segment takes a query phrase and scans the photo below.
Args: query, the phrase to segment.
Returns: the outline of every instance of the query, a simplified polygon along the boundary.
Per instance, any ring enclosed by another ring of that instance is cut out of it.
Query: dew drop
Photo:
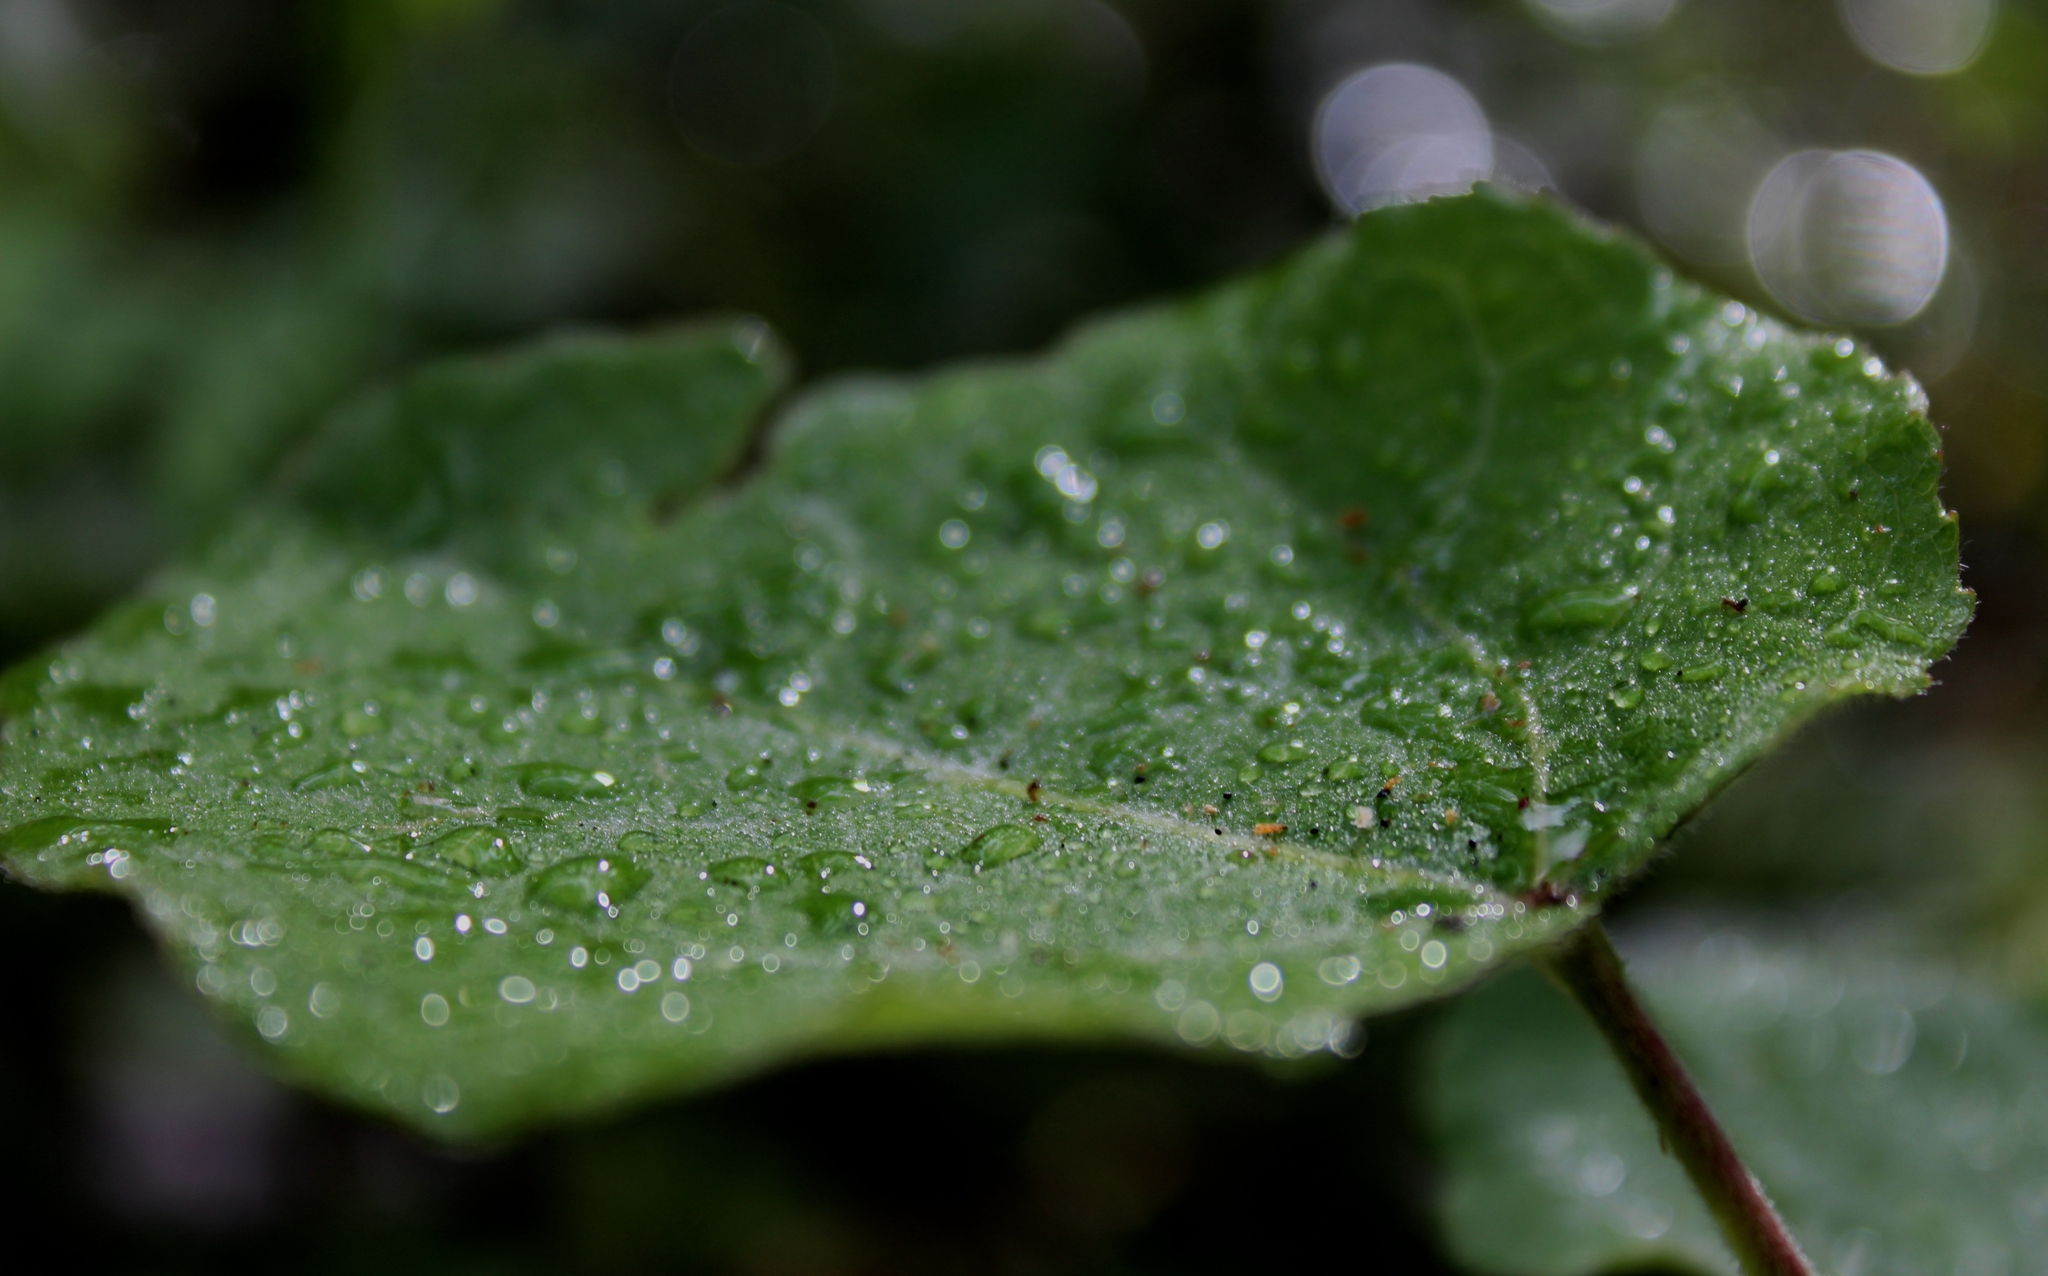
[[[445,1074],[434,1074],[423,1083],[421,1092],[423,1104],[438,1115],[447,1115],[458,1107],[460,1100],[460,1089],[457,1083]]]
[[[1532,628],[1543,630],[1609,627],[1621,620],[1637,600],[1637,591],[1633,588],[1611,588],[1568,590],[1549,597],[1530,614],[1529,623]]]
[[[568,912],[603,910],[631,899],[645,886],[651,875],[646,868],[625,856],[578,856],[558,862],[536,874],[528,886],[527,897],[532,904]]]
[[[980,868],[992,868],[1030,854],[1041,847],[1043,839],[1035,829],[1025,825],[1001,824],[985,830],[969,842],[961,851],[962,858]]]
[[[1356,982],[1361,972],[1361,964],[1357,956],[1348,955],[1326,958],[1318,965],[1317,972],[1320,979],[1327,984],[1340,987]]]
[[[520,791],[530,797],[554,800],[586,800],[613,797],[618,795],[616,778],[606,772],[587,770],[566,764],[553,762],[535,762],[513,767],[511,773]]]
[[[504,831],[492,826],[470,826],[455,830],[432,841],[415,853],[444,864],[454,865],[474,873],[493,876],[511,875],[524,868],[524,861],[511,847]]]
[[[1252,993],[1262,1001],[1271,1002],[1276,1000],[1284,993],[1284,979],[1279,966],[1269,962],[1261,962],[1253,967],[1248,977],[1248,984]]]

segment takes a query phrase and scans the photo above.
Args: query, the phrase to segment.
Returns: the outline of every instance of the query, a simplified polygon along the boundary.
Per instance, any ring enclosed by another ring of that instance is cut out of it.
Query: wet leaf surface
[[[759,469],[729,481],[784,374],[766,329],[745,321],[624,341],[581,338],[498,359],[441,365],[343,415],[220,540],[81,638],[6,677],[0,806],[9,871],[30,882],[128,891],[223,1010],[247,1023],[283,1071],[437,1131],[478,1134],[702,1084],[799,1054],[923,1041],[1115,1034],[1285,1056],[1352,1047],[1354,1016],[1446,992],[1583,919],[1680,819],[1790,726],[1845,693],[1915,691],[1969,615],[1919,392],[1851,342],[1796,333],[1672,277],[1639,249],[1551,207],[1485,194],[1378,212],[1271,272],[1191,302],[1095,323],[1046,358],[820,386],[781,411]]]
[[[2048,1115],[2039,1073],[2048,1033],[2037,1012],[1972,984],[1945,961],[1899,954],[1871,941],[1898,928],[1890,918],[1817,935],[1736,920],[1677,916],[1624,943],[1634,977],[1752,1170],[1759,1176],[1819,1269],[1849,1274],[2018,1271],[2048,1240]],[[1444,1164],[1437,1211],[1452,1255],[1473,1272],[1554,1276],[1650,1268],[1732,1274],[1737,1267],[1678,1164],[1660,1151],[1657,1132],[1594,1028],[1579,1009],[1532,971],[1516,972],[1452,1008],[1422,1066],[1426,1110]]]

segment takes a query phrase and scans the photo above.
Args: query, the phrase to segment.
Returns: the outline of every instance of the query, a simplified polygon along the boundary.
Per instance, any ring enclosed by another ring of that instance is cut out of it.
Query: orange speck
[[[1261,836],[1277,836],[1283,834],[1287,831],[1287,826],[1280,823],[1259,823],[1254,826],[1254,834]]]
[[[1204,814],[1212,816],[1218,814],[1218,808],[1212,804],[1205,804],[1200,808]]]

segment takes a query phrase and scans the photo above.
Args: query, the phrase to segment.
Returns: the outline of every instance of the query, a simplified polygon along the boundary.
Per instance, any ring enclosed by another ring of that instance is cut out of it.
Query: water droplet
[[[316,1018],[330,1018],[340,1010],[342,1003],[341,993],[331,984],[323,981],[315,984],[308,996],[308,1009]]]
[[[413,857],[421,856],[483,875],[504,876],[520,872],[525,866],[523,859],[511,848],[503,831],[495,827],[486,825],[459,828],[436,839],[413,853]]]
[[[1097,479],[1078,465],[1069,463],[1054,477],[1054,485],[1061,494],[1074,502],[1084,505],[1093,500],[1098,490]]]
[[[1278,765],[1290,764],[1310,757],[1310,751],[1298,742],[1276,742],[1260,749],[1257,755],[1260,762]]]
[[[368,766],[360,760],[338,762],[305,775],[293,782],[294,791],[315,792],[349,787],[361,784],[368,772]]]
[[[1278,966],[1269,962],[1261,962],[1253,967],[1248,977],[1248,984],[1252,993],[1262,1001],[1271,1002],[1277,1000],[1284,992],[1283,974]]]
[[[1825,633],[1824,641],[1833,646],[1853,646],[1857,644],[1859,631],[1867,632],[1890,642],[1924,651],[1929,645],[1927,638],[1916,628],[1871,609],[1866,608],[1858,610]]]
[[[1271,1024],[1261,1013],[1249,1010],[1239,1010],[1232,1014],[1226,1024],[1225,1034],[1233,1048],[1247,1053],[1264,1051],[1271,1043]]]
[[[553,762],[535,762],[513,767],[512,774],[520,791],[530,797],[557,800],[598,799],[618,796],[617,780],[611,774]]]
[[[790,879],[771,862],[757,857],[741,856],[721,861],[710,866],[707,871],[710,879],[723,884],[742,887],[761,886],[766,887],[786,884]]]
[[[445,1074],[434,1074],[422,1084],[422,1101],[432,1111],[439,1115],[446,1115],[454,1111],[460,1103],[460,1089],[456,1082]]]
[[[872,792],[872,785],[856,778],[831,775],[814,775],[803,779],[790,786],[792,796],[808,805],[819,806],[856,800]]]
[[[329,828],[317,831],[308,840],[306,847],[309,853],[337,858],[350,859],[372,854],[373,848],[358,838],[340,829]]]
[[[377,702],[370,701],[358,706],[352,706],[343,711],[340,721],[340,729],[343,735],[354,740],[381,733],[388,729],[388,724]]]
[[[962,858],[980,868],[992,868],[1032,853],[1042,846],[1042,836],[1034,829],[1026,825],[1000,824],[985,830],[969,842],[961,851]]]
[[[615,845],[618,856],[636,861],[643,857],[658,855],[666,850],[666,844],[654,834],[641,830],[634,830],[621,835]]]
[[[1324,982],[1333,986],[1344,986],[1356,981],[1361,972],[1361,963],[1356,956],[1347,955],[1324,959],[1318,966],[1317,971],[1318,975]]]
[[[510,1004],[522,1005],[532,1002],[537,994],[537,988],[531,980],[523,976],[514,975],[506,977],[499,982],[498,992],[501,999]]]
[[[1181,1012],[1176,1022],[1176,1030],[1183,1039],[1191,1044],[1201,1045],[1213,1040],[1221,1029],[1221,1017],[1215,1007],[1206,1001],[1197,1000],[1188,1004]]]
[[[180,831],[167,820],[96,820],[70,815],[47,816],[15,826],[0,834],[0,855],[34,855],[39,862],[50,863],[68,860],[75,866],[83,866],[91,856],[113,849],[128,851],[170,842]]]
[[[1626,1163],[1612,1152],[1598,1151],[1585,1157],[1578,1168],[1577,1185],[1585,1195],[1597,1198],[1611,1196],[1624,1184],[1627,1171]]]
[[[663,996],[660,1007],[663,1018],[671,1024],[681,1024],[689,1018],[692,1003],[686,995],[678,991],[670,991]]]
[[[744,764],[733,767],[725,777],[726,786],[733,791],[747,791],[766,782],[767,763],[762,762]]]
[[[1621,620],[1637,600],[1638,592],[1634,587],[1603,587],[1567,591],[1553,595],[1536,608],[1529,618],[1530,627],[1540,630],[1609,627]]]
[[[431,1027],[445,1026],[450,1019],[450,1007],[447,999],[440,994],[431,992],[423,996],[420,1005],[420,1012],[422,1020]]]
[[[582,856],[560,861],[535,875],[528,886],[527,897],[534,904],[570,912],[581,910],[601,911],[629,900],[645,886],[650,877],[649,870],[629,858],[616,854],[611,856]]]

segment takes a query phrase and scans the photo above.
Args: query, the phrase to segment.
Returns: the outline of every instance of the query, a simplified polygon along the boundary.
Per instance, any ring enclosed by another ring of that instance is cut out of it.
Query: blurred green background
[[[1343,165],[1395,126],[1335,90],[1360,69],[1411,62],[1441,73],[1408,107],[1478,111],[1493,173],[1643,233],[1680,268],[1756,304],[1858,331],[1923,379],[1942,428],[1980,617],[1929,698],[1853,709],[1817,725],[1709,810],[1624,910],[1742,906],[1802,917],[1872,909],[1985,982],[2048,998],[2048,745],[2041,678],[2048,655],[2043,469],[2048,462],[2048,2],[2023,0],[667,0],[0,0],[0,655],[10,664],[74,629],[210,526],[344,395],[432,355],[497,346],[558,325],[629,326],[712,309],[756,312],[784,333],[808,377],[1036,349],[1089,310],[1188,290],[1272,259],[1369,201],[1428,193],[1429,163]],[[1431,1013],[1374,1024],[1363,1060],[1294,1074],[1125,1053],[932,1054],[814,1065],[610,1125],[457,1156],[283,1090],[238,1061],[110,902],[37,896],[0,885],[0,955],[12,993],[0,1043],[0,1213],[90,1263],[163,1271],[251,1260],[315,1268],[792,1271],[1203,1271],[1330,1261],[1411,1272],[1444,1265],[1426,1210],[1433,1160],[1411,1117],[1412,1047]],[[1813,251],[1792,264],[1759,248],[1752,202],[1786,156],[1811,148],[1883,152],[1892,184],[1826,187],[1810,203]]]

